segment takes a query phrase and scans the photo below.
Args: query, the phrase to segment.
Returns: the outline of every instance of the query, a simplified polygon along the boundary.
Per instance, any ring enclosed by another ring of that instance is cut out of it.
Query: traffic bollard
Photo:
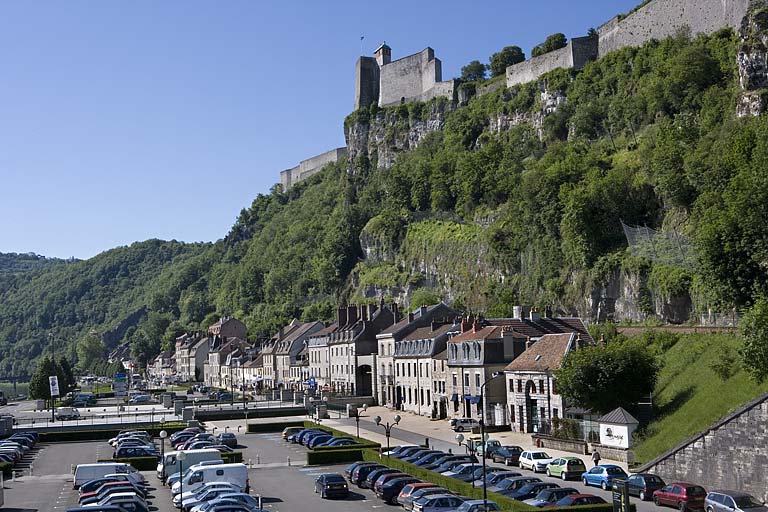
[[[287,458],[287,465],[290,466],[291,466],[291,460],[289,455]]]

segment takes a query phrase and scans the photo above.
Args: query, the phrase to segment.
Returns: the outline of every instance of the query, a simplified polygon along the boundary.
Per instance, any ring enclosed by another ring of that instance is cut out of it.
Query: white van
[[[60,421],[69,420],[76,420],[80,418],[80,414],[78,409],[73,407],[58,407],[55,412],[55,419]]]
[[[221,460],[221,452],[215,449],[197,449],[193,450],[185,450],[186,457],[183,463],[183,467],[187,468],[204,461]],[[166,477],[180,471],[180,465],[177,460],[178,451],[166,452],[164,456],[157,465],[157,477],[162,480]]]
[[[185,476],[183,481],[175,483],[172,487],[172,494],[175,495],[179,493],[183,487],[184,492],[193,491],[197,489],[206,483],[211,482],[228,482],[237,485],[246,493],[250,491],[247,466],[242,463],[232,463],[209,466],[202,466]]]
[[[461,432],[465,431],[470,431],[474,428],[479,427],[479,423],[478,420],[471,418],[454,418],[450,420],[450,426],[454,431]]]
[[[101,463],[81,464],[77,465],[74,473],[73,488],[77,489],[82,484],[90,480],[103,477],[109,474],[129,474],[137,481],[144,482],[144,477],[134,468],[130,464],[114,462],[103,462]]]

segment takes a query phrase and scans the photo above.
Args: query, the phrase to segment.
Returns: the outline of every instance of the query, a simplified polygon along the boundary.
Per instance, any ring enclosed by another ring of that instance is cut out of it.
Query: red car
[[[703,487],[694,484],[675,482],[653,492],[653,500],[656,505],[662,505],[671,506],[677,508],[682,512],[689,510],[698,510],[704,508],[704,502],[707,492]]]

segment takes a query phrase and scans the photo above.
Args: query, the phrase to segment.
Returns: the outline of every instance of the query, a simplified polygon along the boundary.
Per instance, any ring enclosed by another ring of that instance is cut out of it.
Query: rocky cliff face
[[[738,55],[738,63],[739,79],[741,87],[744,91],[737,106],[737,113],[738,117],[757,116],[763,113],[768,105],[766,105],[768,84],[768,8],[763,6],[752,9],[744,19],[739,34],[742,41],[742,45]]]

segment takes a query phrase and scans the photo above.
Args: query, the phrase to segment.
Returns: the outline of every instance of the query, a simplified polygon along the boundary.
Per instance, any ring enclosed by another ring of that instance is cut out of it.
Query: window
[[[538,383],[539,392],[540,394],[544,394],[544,382],[543,380],[539,380]]]
[[[464,385],[465,387],[469,387],[470,383],[470,377],[468,373],[465,373],[464,376]]]
[[[553,418],[559,418],[559,413],[558,408],[553,408],[553,413],[552,411]]]
[[[481,384],[480,383],[480,375],[481,374],[477,373],[475,375],[475,385],[478,390],[479,390]]]
[[[430,392],[428,389],[426,393],[426,397],[427,405],[430,401]]]
[[[513,404],[511,407],[510,405],[510,423],[514,423],[515,421],[515,409]]]
[[[517,382],[517,391],[518,393],[522,393],[522,379],[518,379]]]
[[[514,380],[512,379],[511,378],[508,382],[509,388],[509,392],[514,392]]]
[[[458,386],[457,374],[455,373],[453,374],[452,375],[452,381],[453,387],[455,390]]]

